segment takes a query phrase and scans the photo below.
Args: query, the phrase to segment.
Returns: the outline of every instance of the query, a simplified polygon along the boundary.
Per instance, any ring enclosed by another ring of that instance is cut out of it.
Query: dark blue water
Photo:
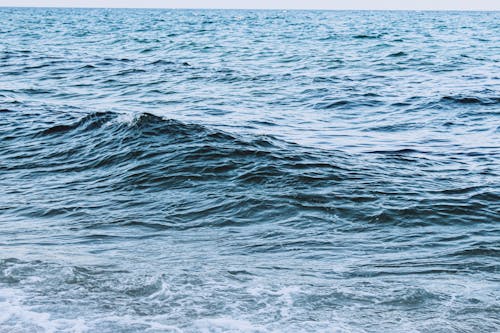
[[[2,9],[0,20],[0,332],[490,332],[500,331],[500,12],[363,12]]]

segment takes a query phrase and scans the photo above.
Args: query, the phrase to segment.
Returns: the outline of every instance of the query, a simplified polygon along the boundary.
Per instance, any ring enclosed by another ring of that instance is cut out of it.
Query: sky
[[[406,10],[410,9],[423,10],[500,10],[500,0],[242,0],[238,1],[232,0],[0,0],[0,6],[26,6],[59,7],[120,7],[143,8],[241,8],[264,9],[397,9]]]

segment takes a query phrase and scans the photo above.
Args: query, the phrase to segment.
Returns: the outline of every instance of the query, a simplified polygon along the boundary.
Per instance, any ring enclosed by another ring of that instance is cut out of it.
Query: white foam
[[[219,317],[221,318],[206,319],[202,319],[195,322],[195,325],[198,330],[203,333],[210,333],[225,332],[229,331],[234,332],[256,332],[271,332],[264,327],[250,322],[251,321],[234,319],[229,317]]]
[[[33,311],[32,308],[24,304],[27,296],[19,290],[2,288],[0,290],[0,332],[10,332],[14,331],[29,332],[34,332],[53,333],[62,331],[70,333],[83,333],[88,329],[83,320],[79,319],[53,319],[49,313]]]
[[[129,125],[129,126],[134,124],[137,120],[139,115],[137,113],[129,112],[120,112],[117,117],[116,120],[117,123],[123,123]]]

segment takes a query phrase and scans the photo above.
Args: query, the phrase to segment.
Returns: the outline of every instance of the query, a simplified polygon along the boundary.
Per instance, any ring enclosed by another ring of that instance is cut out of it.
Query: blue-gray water
[[[500,128],[500,12],[336,12],[23,9],[2,8],[0,20],[0,332],[474,332],[500,331]]]

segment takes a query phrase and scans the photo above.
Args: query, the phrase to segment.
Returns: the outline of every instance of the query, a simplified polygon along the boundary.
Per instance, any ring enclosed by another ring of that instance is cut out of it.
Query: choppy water
[[[21,9],[2,8],[0,14],[0,332],[499,332],[500,288],[499,263],[500,239],[500,12],[322,12]]]

